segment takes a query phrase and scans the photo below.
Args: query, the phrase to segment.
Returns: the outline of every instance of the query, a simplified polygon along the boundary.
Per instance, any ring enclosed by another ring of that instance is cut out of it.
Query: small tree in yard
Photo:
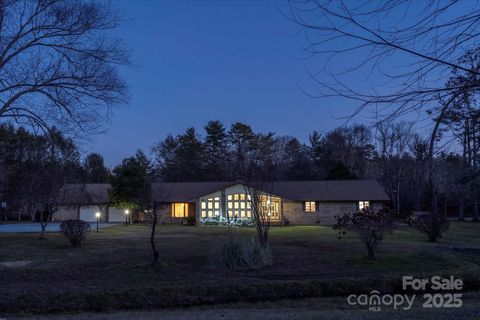
[[[72,243],[73,247],[78,247],[81,243],[85,241],[88,234],[91,230],[90,223],[80,220],[67,220],[62,222],[60,226],[60,232]]]
[[[150,163],[142,151],[138,151],[135,156],[124,159],[121,164],[116,167],[112,172],[110,196],[118,207],[141,210],[152,214],[152,226],[150,239],[150,243],[153,255],[152,266],[154,266],[158,263],[159,253],[156,247],[154,239],[157,222],[157,211],[151,200],[151,180],[152,172]]]
[[[409,218],[408,223],[413,227],[422,233],[428,236],[429,241],[434,242],[441,237],[444,232],[448,230],[449,226],[449,222],[444,215],[428,213],[417,214]]]
[[[368,258],[375,259],[376,255],[376,250],[386,234],[392,233],[395,227],[394,221],[393,212],[385,208],[384,208],[377,212],[368,209],[359,211],[352,214],[346,214],[342,216],[337,216],[337,222],[333,228],[339,231],[340,234],[345,234],[346,230],[354,232],[358,234],[368,250]]]

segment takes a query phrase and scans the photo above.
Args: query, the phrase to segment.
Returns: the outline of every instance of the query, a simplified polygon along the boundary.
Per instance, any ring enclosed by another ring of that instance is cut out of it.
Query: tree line
[[[235,122],[228,129],[219,121],[209,121],[201,135],[192,127],[175,136],[171,135],[155,144],[147,154],[141,151],[125,159],[112,170],[105,166],[102,155],[94,153],[82,157],[74,141],[53,130],[54,135],[35,134],[22,127],[6,124],[0,125],[0,164],[1,200],[8,203],[8,210],[4,210],[4,217],[17,218],[33,218],[54,202],[56,194],[64,183],[119,183],[125,179],[147,179],[151,181],[179,182],[184,181],[222,181],[262,179],[273,180],[301,180],[376,179],[383,185],[391,200],[391,206],[397,211],[407,214],[413,211],[429,210],[431,199],[427,177],[429,140],[414,131],[413,124],[405,122],[388,123],[372,128],[359,124],[337,128],[323,134],[313,130],[306,143],[294,137],[277,135],[273,132],[257,133],[247,124]],[[462,134],[462,152],[454,153],[439,152],[434,159],[436,189],[438,190],[438,205],[443,213],[458,213],[461,220],[470,212],[474,220],[478,219],[478,194],[475,171],[479,149]]]

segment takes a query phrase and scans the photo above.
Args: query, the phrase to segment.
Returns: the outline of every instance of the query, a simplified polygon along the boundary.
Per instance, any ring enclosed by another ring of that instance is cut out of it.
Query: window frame
[[[309,213],[313,213],[317,212],[317,205],[316,201],[304,201],[303,206],[304,212]]]
[[[220,217],[221,213],[221,207],[220,196],[213,196],[211,197],[205,198],[201,198],[200,201],[200,218],[204,219],[207,218]]]
[[[226,197],[227,217],[231,219],[240,218],[246,218],[250,219],[254,216],[251,207],[251,199],[248,194],[243,193],[235,192],[237,193],[228,194]]]
[[[359,211],[361,211],[365,209],[366,210],[367,210],[371,208],[371,204],[369,200],[361,200],[363,201],[358,201],[357,206]]]
[[[174,218],[187,218],[189,213],[189,203],[179,202],[173,202],[171,206],[171,217]],[[181,214],[179,212],[177,216],[177,207],[178,205],[182,205],[183,207],[183,215],[179,215]]]

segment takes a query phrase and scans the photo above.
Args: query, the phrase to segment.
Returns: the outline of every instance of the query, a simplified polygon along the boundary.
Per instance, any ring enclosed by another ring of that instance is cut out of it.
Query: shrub
[[[377,248],[387,233],[392,233],[395,227],[394,222],[394,216],[392,211],[385,208],[376,213],[370,210],[363,210],[350,214],[346,214],[343,216],[337,217],[337,222],[333,228],[339,230],[340,238],[342,234],[345,234],[345,230],[356,232],[364,243],[367,249],[369,259],[375,259],[375,253]]]
[[[237,270],[256,269],[265,267],[272,264],[272,259],[270,251],[261,247],[252,240],[250,241],[244,238],[240,238],[236,233],[229,231],[227,238],[224,242],[220,242],[215,248],[214,253],[214,264],[230,271]]]
[[[254,219],[244,218],[228,219],[222,216],[214,216],[216,217],[212,217],[200,218],[198,222],[201,225],[217,225],[235,227],[251,227],[255,226],[255,223]]]
[[[73,247],[76,247],[86,240],[86,238],[91,229],[90,224],[82,220],[65,220],[60,225],[60,232],[72,243]]]
[[[409,225],[410,225],[422,233],[426,234],[430,242],[436,242],[437,238],[440,238],[444,232],[448,230],[449,226],[449,222],[443,215],[428,213],[422,213],[411,216],[408,220]]]
[[[186,220],[187,225],[195,225],[196,223],[196,217],[194,216],[188,216]]]

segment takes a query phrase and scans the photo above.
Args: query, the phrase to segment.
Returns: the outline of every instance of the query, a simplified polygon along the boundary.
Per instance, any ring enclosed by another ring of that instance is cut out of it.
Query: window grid
[[[241,193],[231,194],[227,195],[227,213],[229,218],[252,218],[251,203],[251,199],[250,195],[248,195]]]
[[[315,201],[306,201],[305,204],[305,212],[316,212],[316,205]]]
[[[368,210],[370,208],[370,204],[369,201],[359,201],[358,206],[360,211],[363,210]]]
[[[173,219],[174,218],[184,218],[188,217],[188,203],[172,203],[172,210],[171,210]]]
[[[220,197],[210,197],[212,198],[202,199],[201,202],[201,218],[212,217],[216,217],[220,216]]]

